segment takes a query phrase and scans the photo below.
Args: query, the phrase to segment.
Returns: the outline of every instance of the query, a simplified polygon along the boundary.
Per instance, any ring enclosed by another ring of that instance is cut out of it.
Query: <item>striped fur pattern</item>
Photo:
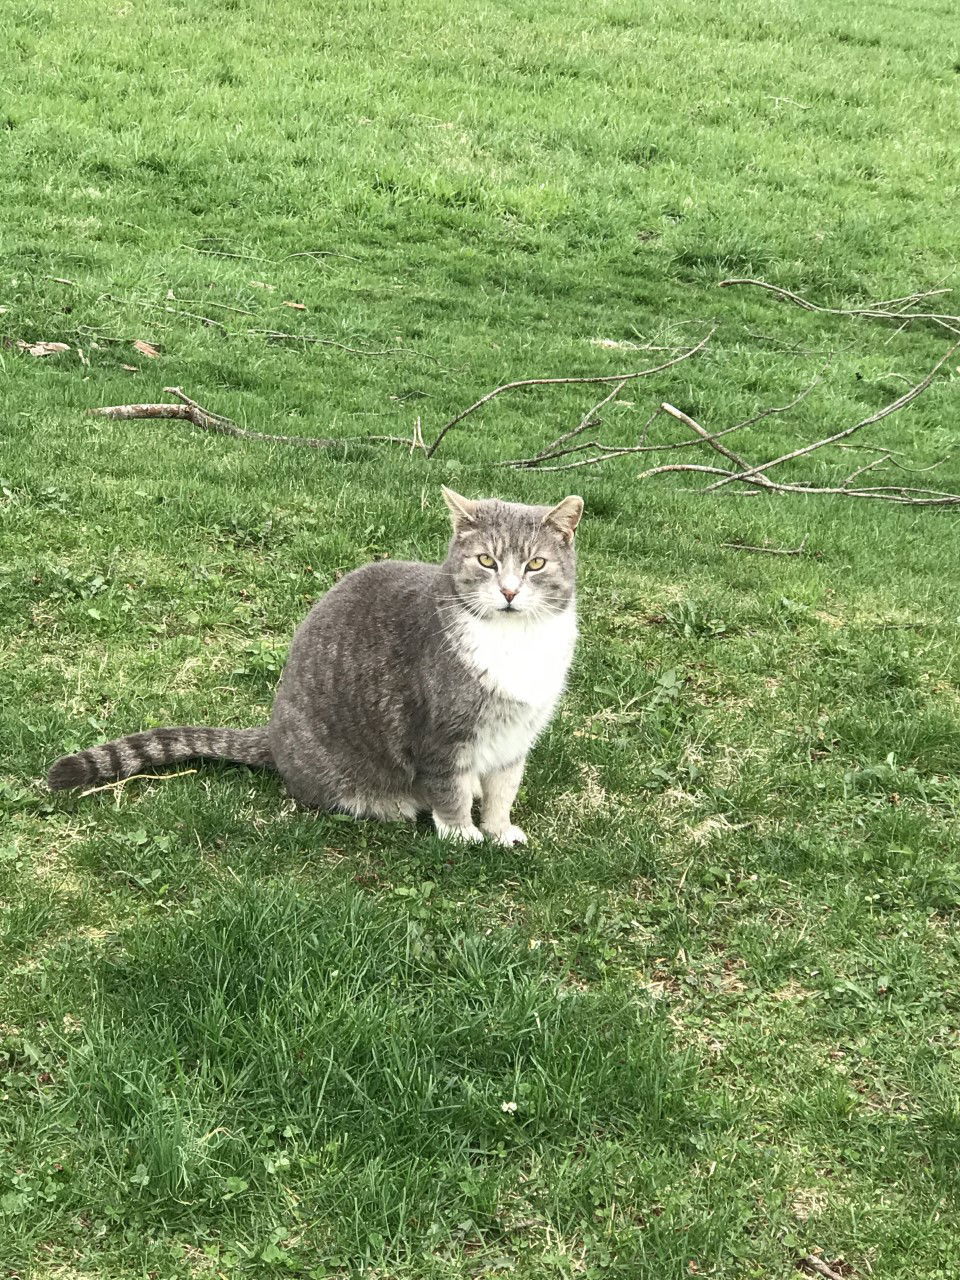
[[[270,766],[273,762],[266,728],[240,730],[204,727],[159,728],[132,734],[59,759],[53,764],[48,776],[48,785],[55,790],[92,786],[105,781],[126,778],[144,771],[181,762],[193,758],[222,759],[257,766]]]
[[[473,842],[488,835],[502,844],[524,843],[525,835],[510,817],[528,752],[551,718],[564,687],[576,640],[574,533],[582,514],[583,500],[573,495],[552,508],[466,498],[444,489],[454,532],[443,564],[380,561],[349,572],[314,607],[294,637],[267,726],[258,729],[168,728],[133,734],[56,761],[48,778],[52,789],[87,787],[201,756],[274,767],[283,778],[289,793],[303,806],[387,821],[429,811],[441,837]],[[480,798],[479,825],[475,824],[473,806]]]

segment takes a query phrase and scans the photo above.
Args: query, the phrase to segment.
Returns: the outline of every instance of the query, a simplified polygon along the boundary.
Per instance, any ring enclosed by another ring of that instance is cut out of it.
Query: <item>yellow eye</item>
[[[530,571],[537,571],[543,568],[546,562],[544,558],[537,557],[529,561],[526,566],[526,569]]]
[[[479,562],[484,568],[491,569],[496,568],[496,562],[494,558],[487,554],[482,554],[477,557]]]

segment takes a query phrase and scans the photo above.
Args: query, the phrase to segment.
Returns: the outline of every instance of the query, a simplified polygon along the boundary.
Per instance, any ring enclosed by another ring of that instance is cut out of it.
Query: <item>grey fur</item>
[[[483,827],[506,844],[526,838],[508,819],[527,751],[550,717],[564,679],[574,637],[574,531],[583,508],[580,498],[569,498],[553,509],[485,500],[471,501],[444,489],[455,530],[442,565],[381,561],[349,573],[316,604],[295,635],[267,727],[255,729],[174,728],[138,733],[58,760],[49,772],[49,785],[55,789],[85,786],[198,756],[276,767],[294,797],[306,806],[389,820],[431,809],[439,833],[470,841],[481,837],[470,816],[473,797],[482,794]],[[515,686],[497,654],[515,652],[528,659]],[[555,680],[541,691],[536,680],[540,658]],[[555,644],[564,651],[539,654],[538,644]],[[531,675],[531,694],[522,685],[528,668]],[[495,559],[495,568],[484,567],[479,557]]]

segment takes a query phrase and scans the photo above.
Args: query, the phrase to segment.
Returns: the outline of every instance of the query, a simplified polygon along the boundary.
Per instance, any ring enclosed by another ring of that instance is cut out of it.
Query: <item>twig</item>
[[[352,261],[359,262],[361,259],[352,255],[341,253],[337,251],[319,250],[312,250],[293,253],[284,255],[284,260],[289,259],[303,257],[321,258],[331,256],[340,257]]]
[[[787,103],[800,109],[805,111],[811,109],[810,105],[802,104],[788,97],[769,95],[764,95],[764,98],[771,99],[778,107],[780,103]]]
[[[756,483],[757,477],[774,467],[810,453],[819,448],[845,438],[860,430],[881,420],[909,404],[928,388],[942,365],[954,355],[960,346],[960,342],[954,344],[939,359],[924,379],[888,405],[853,425],[828,437],[726,478],[707,488],[707,493],[735,480],[751,480]]]
[[[288,340],[327,346],[338,348],[352,354],[363,356],[378,357],[397,355],[409,355],[416,356],[420,354],[414,350],[402,347],[398,347],[381,350],[371,350],[355,348],[331,339],[309,334],[296,334],[280,331],[265,329],[249,329],[248,334],[252,336],[262,336],[272,340]]]
[[[843,480],[842,484],[845,488],[850,485],[854,479],[861,475],[882,465],[891,459],[889,454],[885,454],[880,457],[874,459],[870,462],[857,469]]]
[[[245,309],[222,303],[209,299],[203,305],[210,306],[247,316],[256,316],[255,312]],[[198,304],[185,299],[189,305],[198,305]],[[184,313],[188,315],[193,313]]]
[[[262,256],[203,247],[192,245],[182,244],[181,247],[204,255],[247,260],[262,262],[272,262],[273,260]]]
[[[711,329],[696,345],[670,360],[658,366],[635,372],[601,376],[555,377],[523,379],[504,384],[487,393],[467,408],[458,413],[443,426],[425,453],[428,458],[432,457],[449,431],[472,413],[502,393],[530,386],[588,384],[612,384],[634,380],[660,372],[690,358],[704,348],[716,329]]]
[[[720,281],[718,287],[725,287],[749,285],[767,290],[811,312],[844,316],[858,316],[881,319],[896,319],[905,323],[910,320],[930,320],[954,332],[960,333],[960,315],[935,313],[915,312],[905,315],[905,308],[895,312],[884,309],[888,304],[873,304],[860,308],[832,308],[816,304],[791,291],[764,281],[746,278],[731,278]],[[938,295],[946,291],[938,289],[919,293],[891,301],[905,303],[907,308],[927,297]]]
[[[830,365],[827,361],[811,382],[804,387],[793,399],[784,405],[767,408],[727,429],[727,431],[737,430],[754,425],[768,417],[789,412],[807,396],[817,386],[822,382],[825,372]],[[725,431],[717,434],[726,434]]]
[[[823,353],[800,347],[797,343],[790,343],[786,340],[776,335],[772,335],[746,330],[746,336],[762,341],[776,343],[785,349],[784,354],[791,355],[809,356],[822,355]]]
[[[725,542],[720,545],[725,548],[758,553],[788,556],[798,556],[803,554],[807,539],[805,536],[800,545],[794,548],[784,548],[764,547],[734,542]]]
[[[99,792],[121,788],[131,781],[142,779],[166,780],[198,773],[197,769],[190,769],[171,773],[161,775],[144,773],[136,774],[85,790],[79,794],[82,798]]]
[[[591,447],[590,444],[578,446],[571,450],[557,450],[557,446],[561,445],[574,438],[591,427],[599,425],[599,420],[594,416],[621,392],[626,384],[625,380],[621,380],[608,394],[585,414],[578,425],[551,442],[539,453],[527,459],[517,460],[499,464],[520,467],[534,466],[541,460],[556,457],[568,452],[572,452]]]
[[[189,421],[202,430],[238,438],[318,449],[341,448],[354,443],[394,443],[409,446],[411,441],[402,437],[374,435],[338,439],[330,438],[317,438],[255,432],[238,427],[229,419],[205,409],[177,387],[165,387],[164,391],[181,399],[182,404],[134,404],[91,408],[88,412],[94,415],[119,420],[146,418],[179,419]]]
[[[827,1280],[844,1280],[846,1279],[822,1260],[813,1254],[808,1254],[801,1259],[801,1264],[806,1267],[816,1272]]]
[[[410,447],[411,456],[417,449],[425,450],[425,445],[422,434],[422,430],[421,417],[418,415],[415,419]]]
[[[708,444],[723,456],[741,468],[750,466],[743,458],[724,445],[719,443],[716,435],[712,435],[702,427],[691,417],[671,404],[664,402],[660,407],[663,412],[683,423],[696,433],[699,439]]]
[[[227,327],[221,322],[200,314],[172,307],[166,304],[143,299],[122,299],[110,294],[103,294],[101,297],[121,305],[133,305],[157,308],[169,313],[196,319],[211,327],[215,327],[227,332]]]
[[[547,468],[543,463],[568,454],[583,452],[591,448],[597,449],[601,455],[610,456],[614,454],[666,452],[695,446],[702,442],[709,443],[731,433],[755,424],[769,416],[787,412],[793,408],[817,386],[822,379],[822,371],[786,405],[769,407],[746,419],[711,435],[705,432],[698,424],[693,424],[699,439],[661,444],[643,444],[649,428],[658,415],[668,409],[664,403],[657,406],[648,418],[640,434],[640,443],[633,446],[608,446],[594,440],[570,448],[551,451],[552,446],[529,458],[515,459],[493,464],[498,467],[535,468],[542,470],[559,470],[568,468]],[[582,422],[579,427],[554,441],[554,445],[577,435],[583,428]],[[689,424],[693,421],[671,406],[672,415]],[[604,456],[597,456],[592,462],[604,461]],[[588,465],[587,460],[576,465]]]

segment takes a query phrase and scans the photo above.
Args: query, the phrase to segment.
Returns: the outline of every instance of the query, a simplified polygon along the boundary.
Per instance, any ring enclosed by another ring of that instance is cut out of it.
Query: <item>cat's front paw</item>
[[[522,829],[514,825],[510,825],[502,830],[490,833],[493,839],[499,844],[503,846],[510,847],[527,843],[527,839],[526,835]]]
[[[473,824],[462,826],[453,826],[446,823],[435,816],[434,823],[438,836],[443,839],[448,839],[462,843],[476,843],[483,840],[483,833]]]

